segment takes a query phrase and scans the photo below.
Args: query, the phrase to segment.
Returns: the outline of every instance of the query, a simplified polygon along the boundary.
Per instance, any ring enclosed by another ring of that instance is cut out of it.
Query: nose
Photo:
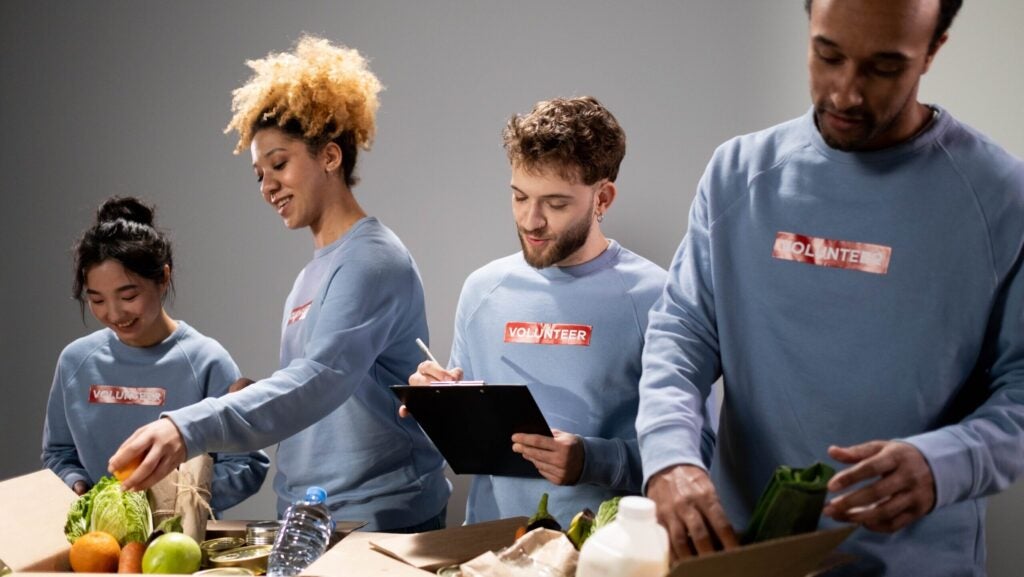
[[[536,231],[544,229],[547,223],[545,215],[539,202],[530,202],[527,206],[523,221],[521,225],[526,231]]]
[[[831,101],[836,110],[840,112],[862,106],[864,99],[861,77],[853,63],[849,63],[835,72],[831,94]]]
[[[265,201],[269,203],[272,202],[271,198],[279,189],[279,184],[277,180],[265,173],[260,183],[260,191]]]
[[[105,309],[105,315],[108,321],[115,324],[124,321],[123,309],[118,302],[110,302]],[[118,299],[112,299],[115,301]]]

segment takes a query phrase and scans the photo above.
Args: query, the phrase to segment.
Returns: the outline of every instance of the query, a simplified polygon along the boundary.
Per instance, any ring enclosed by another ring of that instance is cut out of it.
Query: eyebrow
[[[539,198],[550,199],[562,199],[571,200],[575,197],[573,195],[566,193],[553,193],[551,194],[543,195]],[[512,189],[522,194],[529,196],[530,195],[514,185],[510,185]]]
[[[132,290],[137,290],[139,285],[133,284],[129,284],[117,288],[114,292],[121,293],[126,292]],[[85,293],[92,295],[102,296],[100,292],[92,289],[87,288]]]
[[[910,57],[903,53],[895,51],[885,51],[872,54],[871,58],[877,59],[906,62],[912,59]],[[813,43],[836,49],[841,49],[838,43],[825,37],[820,35],[813,36]]]
[[[283,147],[275,147],[267,152],[263,155],[263,159],[268,157],[272,154],[278,151],[285,151],[287,150]],[[255,168],[256,167],[256,163],[254,162],[252,166]]]

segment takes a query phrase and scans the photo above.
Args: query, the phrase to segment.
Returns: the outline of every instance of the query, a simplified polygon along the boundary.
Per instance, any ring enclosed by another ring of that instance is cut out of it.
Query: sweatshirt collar
[[[614,240],[610,240],[608,247],[600,254],[589,261],[576,265],[564,267],[552,266],[539,269],[530,268],[549,280],[570,280],[587,276],[610,266],[618,256],[621,250],[620,245]],[[523,264],[528,265],[523,258]]]
[[[812,144],[816,150],[829,159],[849,164],[882,163],[896,160],[932,144],[937,141],[953,122],[951,116],[942,108],[936,105],[928,105],[934,112],[934,117],[925,129],[910,139],[890,147],[873,151],[851,152],[836,149],[828,145],[824,140],[815,122],[813,105],[803,117],[802,122],[809,135]]]

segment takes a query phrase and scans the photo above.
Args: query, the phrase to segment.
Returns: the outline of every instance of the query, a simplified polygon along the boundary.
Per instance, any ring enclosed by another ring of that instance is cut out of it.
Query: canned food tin
[[[192,574],[194,575],[244,576],[252,576],[256,574],[253,570],[243,567],[222,567],[218,568],[213,568],[200,571]]]
[[[242,567],[250,569],[258,574],[266,572],[267,564],[272,545],[251,545],[210,556],[210,565],[215,568],[232,567]]]
[[[246,541],[248,545],[256,545],[273,544],[277,534],[281,527],[281,521],[264,521],[258,522],[248,523],[246,527]]]
[[[246,545],[246,539],[239,537],[224,537],[204,541],[199,545],[202,553],[202,565],[209,568],[209,558],[214,555],[224,552],[242,547]]]

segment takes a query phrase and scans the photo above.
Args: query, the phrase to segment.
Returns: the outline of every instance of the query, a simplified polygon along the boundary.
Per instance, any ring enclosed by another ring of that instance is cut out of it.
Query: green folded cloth
[[[809,532],[816,530],[827,493],[827,483],[836,471],[829,466],[820,462],[803,469],[780,466],[776,469],[769,483],[758,502],[741,541],[745,544]]]

